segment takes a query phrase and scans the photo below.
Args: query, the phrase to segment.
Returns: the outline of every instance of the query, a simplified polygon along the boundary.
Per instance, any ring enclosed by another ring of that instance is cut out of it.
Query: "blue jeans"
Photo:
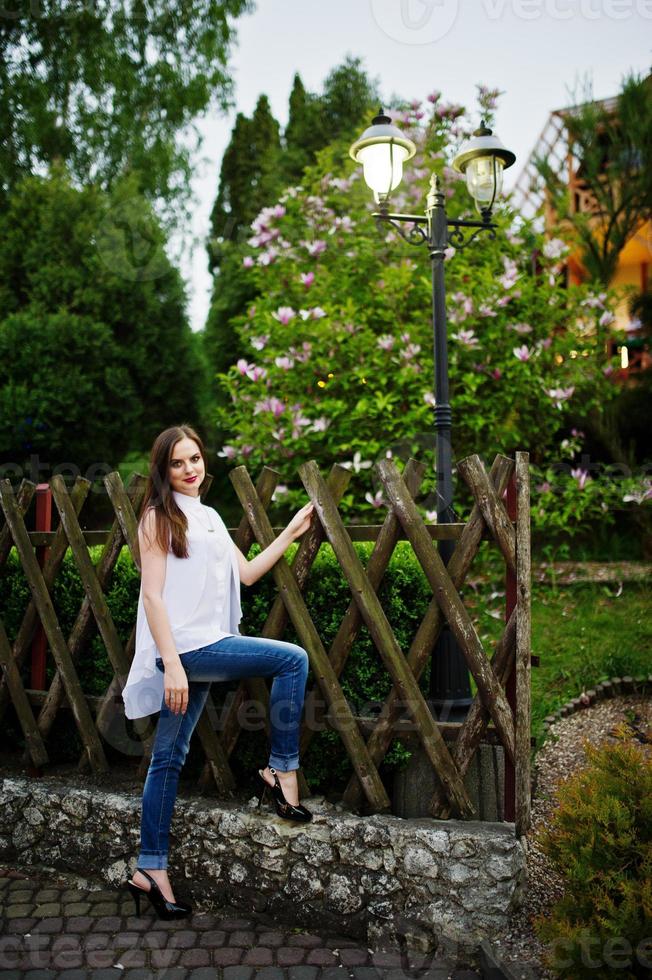
[[[268,765],[283,771],[298,769],[300,724],[309,664],[307,652],[296,644],[278,640],[237,635],[226,637],[212,644],[179,655],[189,683],[188,705],[185,713],[174,713],[162,702],[151,759],[143,791],[141,827],[141,848],[137,866],[147,869],[167,869],[169,830],[176,797],[180,771],[187,755],[192,734],[206,702],[211,681],[238,679],[248,677],[273,677],[270,695],[270,716],[271,747]],[[164,671],[162,659],[156,657],[156,667]]]

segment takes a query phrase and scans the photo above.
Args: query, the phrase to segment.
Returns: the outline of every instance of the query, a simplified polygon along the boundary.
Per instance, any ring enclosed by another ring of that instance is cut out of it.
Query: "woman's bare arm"
[[[166,555],[155,541],[154,510],[149,510],[138,529],[141,566],[141,578],[143,594],[143,603],[149,627],[165,666],[178,661],[179,657],[176,648],[163,595],[166,573]]]

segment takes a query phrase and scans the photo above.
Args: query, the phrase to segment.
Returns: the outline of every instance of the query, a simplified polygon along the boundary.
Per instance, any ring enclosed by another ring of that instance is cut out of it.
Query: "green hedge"
[[[432,595],[409,543],[399,542],[380,587],[378,595],[401,648],[407,652]],[[313,564],[305,599],[326,651],[330,648],[352,595],[329,544],[324,544]],[[370,702],[383,702],[391,687],[391,680],[364,623],[352,648],[341,679],[344,694],[357,712]],[[314,735],[302,766],[310,787],[323,791],[345,787],[352,769],[338,733],[325,729]],[[136,617],[140,578],[127,548],[122,548],[106,598],[121,641],[126,644]],[[29,599],[29,591],[14,548],[0,578],[0,605],[9,639],[13,642]],[[52,598],[65,637],[69,636],[84,594],[82,583],[69,550],[58,573]],[[273,576],[268,573],[252,587],[242,587],[243,633],[260,636],[277,592]],[[84,692],[90,695],[103,695],[113,674],[102,640],[96,632],[90,647],[76,666]],[[250,773],[266,761],[267,743],[265,732],[245,731],[240,737],[232,758],[235,773]],[[53,761],[76,761],[82,749],[70,715],[61,712],[48,744]],[[396,739],[380,770],[387,774],[409,758],[409,751]],[[238,681],[214,683],[212,693],[218,712],[229,692],[237,689]],[[200,766],[202,752],[195,745],[186,763],[185,772],[193,774]],[[374,545],[364,542],[353,545],[365,568]],[[289,620],[283,639],[302,645]],[[9,734],[14,745],[22,744],[22,732],[12,723]],[[419,682],[422,692],[427,696],[430,670],[428,665]],[[101,546],[88,549],[96,564],[103,550]],[[56,670],[50,655],[47,670],[48,684]],[[308,691],[314,686],[313,670],[309,670]],[[290,561],[298,546],[295,542],[287,551]],[[252,546],[250,557],[260,552],[259,545]]]

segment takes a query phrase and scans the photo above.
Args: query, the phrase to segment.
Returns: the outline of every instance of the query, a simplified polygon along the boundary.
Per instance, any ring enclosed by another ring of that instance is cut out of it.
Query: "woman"
[[[127,718],[139,718],[160,710],[151,760],[143,790],[140,851],[136,871],[127,884],[140,913],[140,898],[146,895],[161,918],[183,918],[193,911],[187,903],[177,902],[168,877],[168,837],[180,771],[188,751],[191,736],[205,704],[211,681],[265,676],[273,678],[270,695],[271,748],[267,768],[257,771],[261,786],[259,807],[268,785],[272,791],[279,817],[307,823],[313,815],[299,803],[297,778],[300,725],[309,663],[306,651],[295,644],[277,640],[239,635],[241,581],[250,586],[281,559],[289,544],[308,529],[314,508],[311,502],[302,508],[275,541],[250,562],[236,546],[216,510],[201,503],[200,496],[206,473],[206,455],[201,439],[189,425],[167,428],[155,439],[150,456],[150,471],[138,531],[141,572],[134,659],[122,694]]]

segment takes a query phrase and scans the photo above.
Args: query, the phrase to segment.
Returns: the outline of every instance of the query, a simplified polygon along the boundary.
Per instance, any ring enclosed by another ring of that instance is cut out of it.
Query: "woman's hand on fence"
[[[164,669],[164,701],[169,710],[176,714],[180,712],[185,715],[187,707],[189,690],[187,676],[179,658],[179,661],[166,665]]]
[[[294,540],[299,537],[307,531],[310,525],[314,511],[314,504],[311,501],[297,512],[288,525],[286,529],[292,540]]]

